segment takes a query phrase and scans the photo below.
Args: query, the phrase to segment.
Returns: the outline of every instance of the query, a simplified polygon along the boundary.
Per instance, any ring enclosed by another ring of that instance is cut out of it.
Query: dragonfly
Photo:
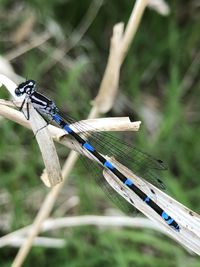
[[[151,196],[146,194],[141,188],[135,184],[133,180],[128,177],[117,166],[117,164],[113,163],[102,154],[102,149],[105,148],[109,149],[109,153],[114,154],[111,156],[118,158],[126,163],[126,161],[132,162],[134,167],[134,171],[140,175],[144,175],[146,180],[156,182],[155,185],[159,185],[159,189],[165,186],[159,178],[155,179],[151,172],[148,169],[152,167],[158,169],[164,169],[164,163],[160,160],[155,159],[148,155],[140,151],[135,148],[131,148],[123,143],[119,139],[109,140],[106,141],[106,146],[99,133],[93,133],[90,141],[88,141],[87,134],[85,137],[79,133],[77,133],[71,125],[74,121],[68,116],[66,119],[53,101],[37,91],[36,88],[36,82],[33,80],[28,80],[18,85],[15,91],[16,96],[24,96],[24,99],[19,110],[22,110],[25,104],[27,105],[27,113],[26,118],[29,119],[30,117],[28,109],[28,102],[31,102],[32,105],[41,116],[45,116],[47,117],[65,131],[79,145],[82,150],[87,152],[92,157],[105,169],[110,172],[116,177],[119,183],[121,183],[139,197],[147,205],[163,219],[169,227],[178,232],[180,231],[180,226],[165,210],[161,208]],[[77,124],[78,131],[84,131],[84,123]],[[115,142],[118,146],[117,151],[113,145]],[[126,155],[124,158],[124,151],[126,148]],[[105,133],[100,133],[106,137]]]

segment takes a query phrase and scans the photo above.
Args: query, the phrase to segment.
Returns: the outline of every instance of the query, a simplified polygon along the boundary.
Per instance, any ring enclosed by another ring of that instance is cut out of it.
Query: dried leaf
[[[177,241],[183,246],[199,255],[200,255],[200,216],[192,211],[157,188],[146,181],[142,179],[136,175],[127,168],[118,162],[113,158],[110,159],[110,161],[127,177],[133,181],[136,186],[140,188],[143,192],[149,196],[168,214],[179,224],[180,228],[180,232],[175,231],[167,225],[165,221],[150,207],[133,192],[129,189],[122,183],[119,180],[115,175],[108,170],[104,169],[103,174],[108,183],[124,198],[132,205],[133,205],[150,219],[154,221],[160,225],[168,234],[171,237]],[[152,188],[155,193],[154,195],[151,191]]]

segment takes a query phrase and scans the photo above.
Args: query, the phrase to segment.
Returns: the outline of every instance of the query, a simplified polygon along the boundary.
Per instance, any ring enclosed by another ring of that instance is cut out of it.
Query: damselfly
[[[16,97],[24,95],[24,100],[20,108],[21,111],[23,107],[29,100],[35,109],[42,115],[46,115],[50,120],[54,122],[68,133],[78,144],[81,148],[88,153],[104,168],[112,173],[118,180],[121,183],[133,192],[151,208],[172,228],[178,232],[180,231],[180,227],[176,221],[171,217],[148,195],[141,190],[130,178],[123,174],[123,171],[117,167],[118,166],[105,158],[102,154],[102,149],[105,148],[109,149],[108,153],[124,162],[129,161],[133,162],[134,172],[145,179],[157,185],[161,188],[163,187],[162,181],[158,178],[155,178],[149,170],[151,167],[159,169],[165,169],[164,165],[161,160],[157,160],[142,152],[134,148],[130,148],[117,139],[107,141],[106,145],[102,141],[98,133],[91,136],[90,141],[87,140],[87,137],[77,133],[70,125],[73,121],[70,117],[64,118],[62,114],[57,107],[54,102],[36,91],[36,84],[34,80],[29,80],[20,84],[15,90]],[[84,130],[84,124],[77,124],[78,130]],[[117,150],[113,148],[113,142],[117,144],[118,148]],[[29,113],[27,108],[27,119],[29,119]],[[124,161],[124,150],[126,150],[126,156]]]

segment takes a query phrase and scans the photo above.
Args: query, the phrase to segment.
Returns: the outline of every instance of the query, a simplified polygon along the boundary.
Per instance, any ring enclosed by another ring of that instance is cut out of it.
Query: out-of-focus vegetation
[[[142,150],[160,157],[169,164],[169,171],[162,174],[170,195],[197,212],[200,212],[200,94],[200,81],[199,77],[200,63],[200,44],[199,40],[200,18],[198,1],[170,1],[171,15],[164,17],[151,10],[146,11],[134,41],[122,68],[120,84],[120,92],[110,116],[124,116],[129,115],[135,120],[142,120],[143,124],[139,133],[133,133],[135,145]],[[109,49],[109,42],[114,24],[120,21],[127,22],[133,6],[134,1],[105,1],[86,32],[81,38],[85,23],[95,14],[95,8],[86,16],[91,1],[1,1],[0,17],[1,21],[1,34],[0,43],[1,55],[10,59],[16,73],[24,77],[35,79],[43,92],[53,98],[57,104],[65,112],[78,119],[87,117],[90,100],[95,96],[105,68]],[[199,266],[198,258],[191,256],[176,243],[162,235],[149,230],[125,229],[99,229],[90,226],[65,229],[54,233],[55,237],[59,236],[66,239],[67,245],[62,249],[49,249],[33,248],[27,259],[25,266],[77,266],[164,266]],[[0,119],[0,230],[2,235],[31,223],[47,191],[39,179],[43,165],[37,144],[31,132],[12,122],[5,119]],[[102,192],[97,193],[96,185],[88,186],[88,178],[81,166],[77,165],[76,172],[71,175],[70,180],[57,202],[53,216],[66,216],[84,214],[104,214],[106,209],[112,205]],[[26,42],[43,35],[49,30],[53,36],[43,45],[12,58],[11,52],[15,51]],[[18,249],[7,247],[0,250],[0,265],[9,267]],[[78,195],[81,203],[67,212],[64,205],[72,195]],[[56,48],[61,53],[70,49],[57,63],[52,60]],[[67,152],[66,148],[57,146],[61,162],[66,158]],[[8,96],[1,88],[0,97],[4,98]],[[20,30],[31,28],[24,36]]]

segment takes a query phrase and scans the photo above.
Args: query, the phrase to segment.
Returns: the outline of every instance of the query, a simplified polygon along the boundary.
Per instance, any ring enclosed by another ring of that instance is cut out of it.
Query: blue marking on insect
[[[92,152],[94,152],[95,149],[93,149],[95,148],[88,143],[86,141],[83,145],[83,147]]]
[[[161,214],[162,217],[167,223],[168,224],[170,225],[174,220],[174,219],[170,217],[167,213],[163,211],[162,216]]]
[[[61,121],[62,120],[60,116],[56,114],[54,115],[53,116],[53,120],[55,120],[59,125]]]
[[[128,186],[134,185],[133,184],[133,182],[129,179],[127,178],[125,182],[123,183]]]
[[[113,168],[114,170],[114,167],[111,162],[107,161],[105,161],[104,166],[107,167],[107,168],[112,170]]]
[[[147,196],[144,200],[144,202],[148,203],[150,200],[151,199]]]
[[[169,218],[168,214],[164,211],[163,211],[161,216],[162,216],[163,219],[166,220]]]
[[[68,133],[72,133],[73,131],[67,124],[62,128],[65,129]]]

